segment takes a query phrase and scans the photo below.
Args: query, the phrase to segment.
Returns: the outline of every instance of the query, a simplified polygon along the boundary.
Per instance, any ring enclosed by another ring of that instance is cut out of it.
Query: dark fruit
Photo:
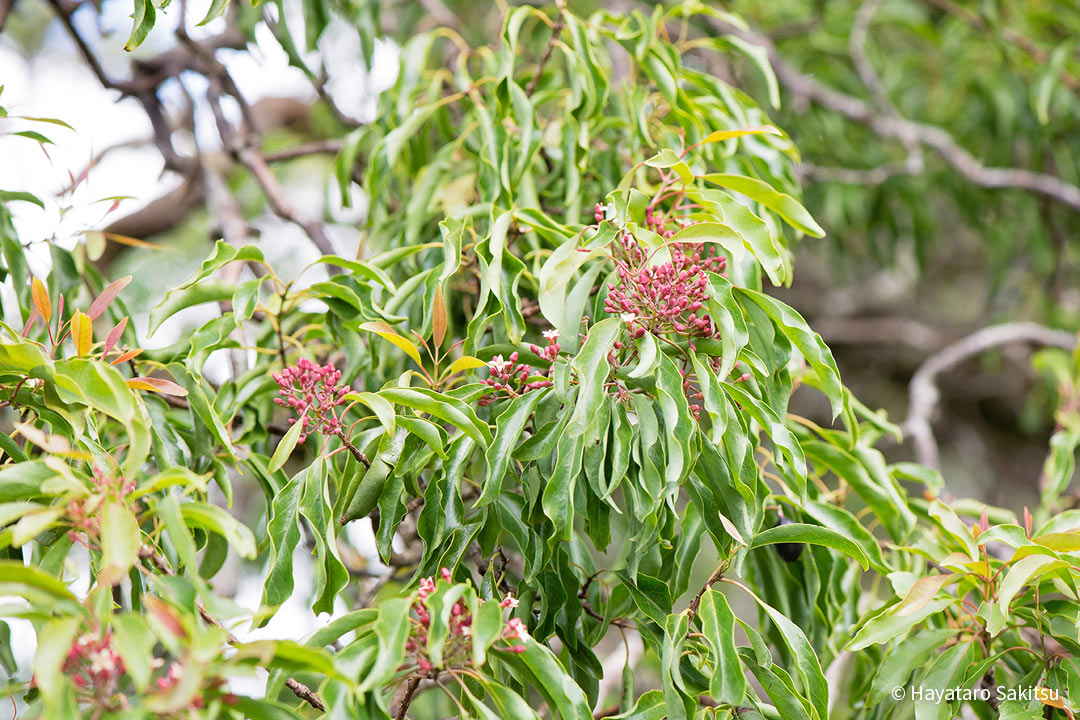
[[[803,550],[804,543],[778,543],[773,545],[774,550],[785,562],[790,563],[796,562],[799,558]],[[778,519],[777,526],[789,524],[791,521],[781,515]]]

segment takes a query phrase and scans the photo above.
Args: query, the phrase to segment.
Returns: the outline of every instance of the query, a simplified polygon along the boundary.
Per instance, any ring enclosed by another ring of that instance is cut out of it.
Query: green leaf
[[[542,695],[564,720],[592,720],[592,713],[585,695],[581,688],[573,680],[549,648],[530,637],[525,637],[519,642],[525,646],[525,651],[519,654],[499,653],[500,659],[518,671],[520,679],[538,690]]]
[[[197,527],[220,535],[228,541],[230,547],[238,553],[243,558],[254,559],[257,553],[255,539],[251,530],[241,523],[224,509],[216,505],[200,502],[181,503],[181,513],[188,526]]]
[[[1049,59],[1043,63],[1040,69],[1039,76],[1033,88],[1033,103],[1039,123],[1044,126],[1049,123],[1049,109],[1054,90],[1060,83],[1061,74],[1066,62],[1073,53],[1078,43],[1075,39],[1068,39],[1058,44],[1050,54]]]
[[[315,565],[315,585],[312,609],[315,614],[333,612],[335,597],[348,584],[349,575],[339,555],[336,534],[337,528],[327,486],[327,461],[320,457],[304,472],[304,489],[300,503],[300,512],[313,530],[312,536],[318,561]]]
[[[206,25],[218,17],[222,14],[229,0],[212,0],[206,14],[198,24],[198,26]]]
[[[703,632],[711,647],[714,660],[709,692],[710,696],[717,701],[735,706],[741,705],[746,691],[746,681],[735,643],[735,617],[723,594],[709,588],[703,595],[698,610]]]
[[[524,394],[512,400],[496,420],[496,432],[493,440],[486,452],[486,460],[488,468],[480,496],[474,506],[478,508],[489,504],[497,498],[501,491],[503,479],[511,460],[511,455],[524,428],[536,406],[545,395],[548,388],[542,388]]]
[[[124,662],[125,671],[133,679],[137,692],[144,692],[149,684],[152,672],[152,667],[147,659],[153,656],[153,650],[157,640],[145,618],[135,613],[128,612],[114,615],[110,622],[113,633],[112,644]]]
[[[600,404],[607,401],[604,385],[611,369],[607,357],[622,330],[620,318],[611,317],[598,322],[589,329],[588,335],[581,349],[571,362],[571,367],[578,379],[578,392],[572,415],[566,427],[566,433],[572,437],[583,436],[586,443],[594,442],[598,438],[599,429],[593,425]]]
[[[134,513],[126,506],[115,502],[105,503],[101,513],[101,531],[102,567],[97,580],[104,585],[115,585],[125,578],[132,567],[137,561],[141,540],[141,533]]]
[[[445,448],[447,437],[442,428],[424,419],[406,416],[397,416],[395,422],[409,432],[417,436],[441,458],[445,460],[447,456]]]
[[[11,547],[19,548],[52,526],[54,522],[64,514],[64,507],[48,507],[27,512],[20,518],[11,530]]]
[[[409,618],[413,597],[398,597],[385,600],[380,604],[378,615],[373,628],[378,641],[378,645],[374,663],[356,689],[359,694],[381,686],[393,675],[404,659],[406,641],[411,630],[411,623]]]
[[[152,0],[134,0],[133,29],[123,48],[127,51],[132,51],[140,46],[155,24],[155,10]]]
[[[785,643],[794,657],[797,672],[808,698],[820,718],[827,718],[828,694],[828,685],[822,672],[819,660],[804,632],[787,617],[766,603],[746,587],[739,586],[752,597],[765,612],[776,626]]]
[[[459,400],[437,392],[421,388],[386,388],[376,393],[390,402],[432,415],[453,425],[479,445],[486,448],[491,442],[490,430],[486,423],[479,421],[472,408]]]
[[[956,635],[956,630],[949,628],[922,630],[903,642],[896,645],[890,652],[886,653],[874,677],[871,689],[867,699],[867,706],[873,706],[887,699],[894,688],[905,686],[913,671],[924,666],[932,653],[944,645],[948,639]]]
[[[300,435],[303,431],[305,425],[300,421],[294,422],[278,444],[270,461],[267,467],[267,473],[274,473],[283,466],[288,459],[296,445]]]
[[[184,309],[209,302],[218,302],[232,299],[240,290],[233,284],[214,279],[207,279],[192,285],[169,290],[161,301],[150,312],[147,336],[152,336],[167,319]]]
[[[70,612],[80,607],[78,599],[72,594],[62,582],[36,568],[24,566],[22,561],[0,560],[0,592],[4,595],[14,595],[25,598],[30,602],[45,605],[54,605],[66,612]]]
[[[859,630],[845,648],[854,652],[876,644],[881,644],[900,637],[929,617],[938,613],[956,602],[956,598],[941,598],[932,601],[917,612],[909,615],[898,616],[885,611],[867,621]]]
[[[801,543],[819,545],[831,548],[851,557],[857,561],[864,570],[869,569],[869,560],[860,546],[840,533],[825,527],[800,523],[786,523],[758,533],[749,547],[754,548],[772,544],[785,543]]]
[[[711,173],[704,176],[706,181],[735,191],[763,205],[777,214],[791,226],[813,237],[824,237],[824,231],[805,208],[794,197],[776,190],[767,183],[757,179],[740,175],[719,173]]]
[[[68,681],[62,670],[70,649],[77,636],[82,619],[78,617],[66,617],[50,620],[37,634],[37,648],[33,663],[37,686],[48,703],[57,700],[57,696]]]
[[[371,392],[354,392],[345,395],[345,399],[351,402],[357,401],[362,403],[372,410],[387,434],[394,434],[396,427],[396,416],[392,404],[384,398]]]
[[[1023,587],[1039,579],[1048,573],[1069,565],[1066,561],[1045,555],[1029,555],[1011,564],[1007,573],[1001,583],[998,593],[997,603],[1004,617],[1009,617],[1010,606],[1014,598],[1019,594]],[[1000,627],[987,627],[988,631],[994,636],[1000,631]]]
[[[28,202],[36,205],[45,210],[44,203],[35,195],[31,193],[23,191],[8,191],[0,190],[0,203],[4,203],[16,201]]]
[[[267,575],[264,581],[261,605],[268,608],[277,608],[293,593],[293,553],[300,539],[299,510],[300,497],[304,487],[304,477],[309,469],[305,469],[296,475],[274,496],[269,520],[267,526],[267,536],[270,540],[270,550]],[[262,620],[263,625],[269,618]]]
[[[843,391],[838,368],[830,350],[819,335],[811,330],[801,315],[789,306],[767,295],[747,288],[740,287],[735,290],[740,295],[750,299],[763,309],[773,321],[782,334],[795,346],[814,370],[823,386],[832,406],[833,420],[843,411]]]
[[[438,668],[443,666],[443,649],[449,636],[449,624],[453,607],[465,594],[467,586],[460,584],[452,584],[440,581],[436,592],[429,596],[425,603],[429,611],[431,620],[428,631],[427,646],[427,651],[433,666]]]

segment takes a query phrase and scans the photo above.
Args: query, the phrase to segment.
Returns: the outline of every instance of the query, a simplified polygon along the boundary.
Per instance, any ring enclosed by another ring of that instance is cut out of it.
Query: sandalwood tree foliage
[[[737,36],[704,33],[704,19],[741,27],[741,19],[700,3],[626,13],[523,6],[504,9],[500,36],[472,46],[452,29],[419,30],[403,44],[396,82],[380,96],[376,119],[344,135],[332,171],[345,203],[359,186],[367,204],[356,256],[325,254],[296,273],[273,267],[258,242],[217,242],[192,276],[148,308],[125,303],[126,277],[108,277],[91,258],[97,234],[72,247],[50,244],[50,272],[33,277],[6,207],[39,199],[11,188],[0,195],[0,239],[6,283],[0,341],[0,388],[7,426],[0,436],[0,592],[4,617],[31,621],[38,644],[29,675],[20,675],[7,643],[0,657],[24,717],[391,718],[950,718],[963,710],[977,717],[1072,717],[1069,695],[1080,691],[1079,512],[1062,509],[1080,429],[1076,405],[1063,405],[1047,466],[1042,505],[1022,514],[953,497],[938,472],[909,462],[888,463],[878,446],[900,429],[846,391],[829,348],[795,310],[769,293],[792,282],[792,248],[825,234],[800,201],[792,139],[740,88],[706,71],[711,53],[748,55],[768,83],[773,72],[762,54]],[[292,596],[301,595],[324,624],[307,638],[246,641],[236,629],[261,626]],[[244,607],[215,591],[215,580],[232,555],[262,568],[259,607]],[[369,519],[385,572],[370,593],[348,556],[345,526]],[[219,312],[168,347],[141,350],[135,325],[150,333],[176,313],[202,304]],[[985,695],[940,702],[895,698],[907,685],[932,689],[1042,688],[1018,700]],[[1048,352],[1042,361],[1065,389],[1076,386],[1078,358]],[[793,393],[818,397],[831,421],[815,422],[788,411]],[[257,146],[242,138],[230,150],[248,172],[269,172]],[[154,25],[155,4],[138,1],[132,45]],[[315,563],[311,587],[293,582],[298,547]],[[217,380],[206,369],[213,355],[229,357],[232,374]],[[259,673],[266,691],[252,697],[232,681]],[[317,212],[291,215],[319,243]],[[232,507],[242,488],[258,508]]]

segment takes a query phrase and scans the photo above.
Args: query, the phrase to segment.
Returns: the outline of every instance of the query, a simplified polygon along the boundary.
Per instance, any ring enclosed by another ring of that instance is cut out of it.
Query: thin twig
[[[395,718],[397,720],[404,720],[405,717],[417,689],[421,681],[420,675],[413,675],[408,681],[404,695]]]
[[[287,198],[281,185],[261,154],[256,149],[244,147],[237,152],[237,159],[250,171],[265,194],[273,212],[284,220],[291,222],[301,228],[320,252],[325,255],[334,255],[333,246],[322,224],[300,212]],[[331,273],[335,270],[335,266],[329,266]]]
[[[271,152],[266,152],[263,157],[267,163],[275,163],[318,154],[334,154],[340,152],[344,145],[343,141],[339,139],[328,139],[308,142]]]
[[[691,601],[688,607],[688,623],[693,621],[705,593],[716,583],[722,580],[727,569],[727,563],[718,566],[698,593]]]
[[[564,13],[566,6],[565,0],[557,0],[558,15],[552,29],[548,44],[538,62],[537,68],[534,75],[525,90],[526,95],[532,96],[541,78],[544,69],[553,52],[554,46],[565,26]]]

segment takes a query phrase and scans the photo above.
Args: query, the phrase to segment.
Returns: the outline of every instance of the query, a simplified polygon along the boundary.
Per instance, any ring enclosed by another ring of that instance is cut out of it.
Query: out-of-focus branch
[[[950,338],[950,334],[941,329],[914,319],[902,316],[887,316],[885,317],[860,317],[856,318],[824,317],[816,319],[814,325],[815,329],[829,345],[864,345],[873,344],[904,345],[928,353],[932,352],[944,346]]]
[[[914,174],[906,165],[886,165],[868,169],[824,166],[804,162],[797,165],[797,172],[802,181],[817,182],[829,182],[867,186],[874,186],[882,184],[895,177],[906,176]]]
[[[986,327],[968,335],[934,353],[916,371],[909,384],[909,407],[907,417],[901,427],[905,437],[912,439],[917,461],[940,470],[940,452],[931,424],[940,399],[936,383],[937,377],[968,359],[994,347],[1020,342],[1071,349],[1076,348],[1077,335],[1029,322],[1015,322]]]
[[[849,53],[860,79],[870,92],[880,110],[895,117],[899,117],[899,112],[891,100],[882,80],[878,75],[866,51],[866,45],[869,34],[869,28],[874,15],[881,4],[881,0],[864,0],[856,13],[849,38]]]
[[[862,100],[837,90],[801,72],[783,58],[769,39],[759,34],[743,30],[717,19],[710,19],[712,26],[719,31],[735,35],[767,49],[770,61],[780,82],[799,99],[813,102],[866,126],[881,136],[902,142],[907,138],[915,138],[918,143],[935,151],[945,162],[975,185],[993,189],[1021,189],[1044,196],[1080,212],[1080,188],[1057,177],[1021,168],[988,167],[959,145],[949,132],[940,127],[883,114]]]
[[[238,153],[237,157],[242,164],[247,167],[262,188],[274,213],[283,219],[300,227],[308,236],[316,247],[325,255],[334,254],[332,243],[326,234],[322,223],[300,212],[287,198],[283,189],[262,155],[256,150],[249,148],[243,148]]]
[[[15,0],[0,0],[0,32],[2,32],[7,19],[13,9],[15,4]]]
[[[313,155],[324,154],[335,154],[341,151],[344,145],[343,141],[339,139],[328,139],[309,142],[271,152],[264,153],[263,157],[267,163],[276,163]]]
[[[207,99],[215,118],[224,145],[237,160],[249,170],[265,194],[273,212],[281,218],[300,227],[321,253],[328,255],[334,253],[332,243],[326,234],[322,223],[301,212],[288,200],[282,187],[259,150],[261,140],[257,129],[247,122],[247,118],[252,116],[250,108],[236,87],[226,68],[214,58],[211,85],[207,92]],[[220,89],[217,82],[224,84],[229,93],[241,106],[245,120],[239,134],[234,130],[225,118],[220,105]]]
[[[901,119],[901,114],[891,99],[885,86],[868,55],[866,49],[870,26],[874,16],[881,4],[882,0],[864,0],[856,13],[849,39],[849,53],[860,78],[869,91],[880,111],[897,120]],[[917,139],[913,133],[908,132],[901,140],[908,152],[906,167],[913,175],[922,172],[923,162],[921,148]]]

